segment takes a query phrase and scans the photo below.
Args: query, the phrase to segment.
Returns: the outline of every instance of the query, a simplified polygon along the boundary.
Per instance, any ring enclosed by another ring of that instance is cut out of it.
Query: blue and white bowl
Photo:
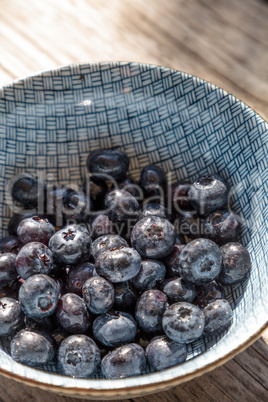
[[[12,213],[7,206],[6,187],[11,177],[23,171],[36,172],[50,182],[57,181],[63,184],[79,182],[86,173],[86,158],[89,152],[97,148],[118,147],[130,156],[130,172],[135,177],[139,177],[140,169],[149,163],[158,163],[168,172],[172,172],[172,179],[194,179],[201,174],[217,172],[224,177],[235,190],[232,199],[232,206],[243,222],[241,241],[251,254],[252,270],[244,283],[226,289],[228,299],[234,310],[234,321],[229,331],[220,338],[203,338],[188,347],[188,361],[179,366],[156,373],[149,373],[142,376],[119,380],[87,379],[74,379],[57,375],[53,364],[46,368],[48,372],[27,367],[12,360],[8,353],[8,341],[1,342],[0,361],[0,373],[6,376],[30,385],[69,395],[93,399],[120,399],[160,391],[200,375],[222,364],[256,340],[267,324],[268,318],[267,296],[268,236],[268,125],[256,112],[229,93],[201,79],[182,72],[156,66],[119,62],[102,63],[67,66],[16,81],[0,90],[0,235],[5,235],[8,221]]]

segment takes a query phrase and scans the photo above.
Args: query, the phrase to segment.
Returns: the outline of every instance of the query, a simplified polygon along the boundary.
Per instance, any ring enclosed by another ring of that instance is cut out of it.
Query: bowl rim
[[[80,396],[89,396],[95,398],[105,397],[105,399],[111,399],[116,396],[117,397],[128,394],[132,397],[162,391],[202,375],[220,366],[228,361],[244,350],[257,340],[268,326],[268,319],[261,327],[242,343],[229,352],[197,369],[177,377],[159,380],[149,384],[137,384],[130,386],[124,386],[116,388],[84,388],[63,386],[45,382],[23,376],[4,369],[0,367],[0,374],[6,377],[33,387],[37,387],[42,389],[60,393],[71,396],[76,394]],[[78,68],[95,65],[93,66],[111,65],[111,67],[118,67],[126,65],[145,67],[149,69],[154,68],[158,68],[162,70],[169,70],[176,73],[181,73],[201,80],[216,89],[221,89],[227,95],[233,96],[235,100],[243,104],[253,111],[258,116],[268,125],[268,121],[249,105],[235,95],[218,85],[216,85],[206,79],[196,75],[191,74],[182,70],[178,70],[174,68],[161,66],[161,65],[142,62],[109,60],[104,61],[95,61],[60,65],[56,67],[38,71],[32,74],[20,77],[10,81],[0,87],[0,99],[2,91],[13,86],[18,83],[35,77],[48,75],[54,72],[59,72],[65,68]],[[53,376],[60,376],[59,374],[50,372],[40,371]],[[149,373],[144,376],[150,376],[157,373]],[[137,379],[141,376],[136,376],[131,379]],[[101,379],[100,381],[111,381],[109,380]],[[122,381],[122,385],[124,380],[115,380]]]

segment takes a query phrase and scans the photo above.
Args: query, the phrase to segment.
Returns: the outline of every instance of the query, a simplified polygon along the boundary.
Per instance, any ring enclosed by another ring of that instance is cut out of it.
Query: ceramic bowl
[[[8,221],[12,213],[7,206],[6,187],[9,180],[15,175],[23,171],[38,172],[49,182],[55,180],[63,184],[81,182],[81,178],[86,174],[86,159],[89,151],[99,148],[119,147],[130,156],[130,173],[137,178],[142,167],[150,163],[157,163],[170,173],[173,181],[180,179],[194,179],[201,174],[217,172],[226,179],[234,191],[231,202],[234,210],[240,217],[243,224],[241,241],[251,254],[252,268],[249,276],[242,284],[226,288],[226,295],[234,311],[234,321],[229,331],[219,338],[202,338],[188,346],[188,360],[182,365],[156,373],[148,373],[142,376],[119,380],[87,379],[73,379],[56,374],[54,365],[45,368],[48,372],[27,367],[12,360],[8,353],[8,340],[1,341],[0,362],[0,373],[26,384],[69,395],[92,399],[116,399],[133,397],[163,390],[200,375],[222,364],[245,348],[260,336],[268,321],[267,295],[268,235],[268,125],[256,112],[232,95],[206,81],[182,72],[156,66],[123,62],[106,62],[102,63],[74,65],[63,67],[18,80],[0,90],[0,235],[5,235]]]

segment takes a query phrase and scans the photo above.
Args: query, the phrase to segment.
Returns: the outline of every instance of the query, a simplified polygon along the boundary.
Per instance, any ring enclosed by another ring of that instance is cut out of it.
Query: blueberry
[[[223,299],[218,299],[213,301],[206,306],[203,311],[205,318],[205,323],[204,334],[211,336],[215,336],[220,334],[224,331],[228,329],[232,320],[232,309],[228,301]]]
[[[112,284],[105,279],[100,277],[93,277],[84,282],[82,293],[88,309],[91,312],[95,314],[101,314],[105,313],[111,309],[113,305],[114,301],[114,290]]]
[[[0,239],[0,252],[3,253],[11,253],[18,254],[19,250],[21,249],[22,245],[19,240],[17,236],[11,235],[9,236],[7,236]]]
[[[66,219],[73,220],[79,222],[88,221],[91,213],[93,209],[93,205],[91,200],[81,191],[68,190],[66,196],[63,201],[63,205],[62,210],[64,215]]]
[[[114,288],[114,304],[113,308],[120,311],[124,311],[128,312],[130,311],[134,311],[137,299],[137,295],[136,291],[132,287],[128,280],[124,282],[116,283],[113,284]]]
[[[224,291],[222,287],[215,280],[204,285],[196,287],[196,297],[194,301],[194,303],[203,309],[211,302],[217,299],[221,299],[225,298]]]
[[[91,239],[88,230],[82,226],[74,225],[68,225],[63,228],[55,233],[50,239],[49,243],[49,247],[51,250],[54,258],[56,262],[68,265],[69,264],[75,264],[89,259],[91,248]]]
[[[190,343],[194,341],[199,338],[202,334],[204,329],[205,323],[205,318],[203,312],[196,306],[190,303],[186,302],[180,302],[173,304],[167,308],[164,314],[162,323],[164,332],[169,338],[175,342],[182,343]]]
[[[140,180],[140,184],[144,191],[146,197],[157,196],[161,196],[161,199],[165,194],[167,183],[166,177],[165,173],[162,168],[156,165],[147,165],[147,166],[143,168],[141,173]]]
[[[173,341],[169,339],[165,336],[160,336],[151,340],[151,341],[146,348],[146,354],[147,360],[150,366],[153,370],[158,371],[166,369],[177,365],[182,363],[186,360],[187,354],[187,349],[185,344],[180,344]]]
[[[209,238],[219,245],[222,245],[227,243],[236,241],[240,231],[241,226],[237,219],[232,211],[224,210],[219,210],[213,212],[207,216],[204,222],[204,228],[206,233],[208,233],[207,237]]]
[[[19,330],[22,326],[24,317],[20,307],[20,303],[13,298],[9,297],[2,297],[0,300],[0,336],[8,336],[12,335]]]
[[[11,195],[14,201],[18,203],[25,208],[33,208],[37,207],[39,200],[43,202],[45,190],[45,184],[41,179],[34,175],[27,173],[23,173],[19,175],[12,178],[9,184],[9,187],[11,191]]]
[[[73,333],[82,333],[87,331],[90,327],[92,322],[91,317],[88,312],[85,303],[83,299],[77,295],[72,293],[67,293],[59,299],[57,308],[56,313],[57,318],[61,326],[67,331]]]
[[[58,372],[64,375],[76,378],[88,378],[93,375],[96,371],[99,365],[101,360],[100,356],[100,352],[96,344],[92,339],[85,335],[72,335],[62,341],[59,347],[57,357],[57,366]]]
[[[162,317],[164,313],[167,306],[167,298],[165,294],[158,290],[148,290],[143,293],[138,300],[136,306],[135,317],[139,327],[146,333],[150,333],[155,334],[162,332]]]
[[[222,267],[222,258],[221,251],[215,243],[207,239],[201,238],[192,241],[188,243],[181,253],[179,259],[179,271],[181,276],[185,281],[193,284],[200,285],[210,282],[216,278],[217,278],[221,271]]]
[[[95,215],[92,220],[91,223],[91,235],[92,239],[95,239],[101,236],[114,233],[113,223],[112,221],[107,214],[103,213],[98,213],[100,214]]]
[[[40,319],[48,316],[53,314],[57,308],[58,300],[60,293],[60,288],[57,282],[50,277],[42,274],[30,276],[21,286],[19,292],[19,300],[21,303],[21,308],[24,313],[31,318],[36,319]]]
[[[125,239],[118,235],[105,235],[100,237],[99,237],[93,242],[92,247],[92,254],[95,260],[104,252],[110,250],[121,249],[125,247],[130,247]]]
[[[176,239],[176,235],[174,226],[166,219],[154,216],[144,218],[137,222],[132,231],[131,237],[131,241],[132,245],[139,253],[143,258],[147,258],[156,259],[163,258],[170,254],[174,247]]]
[[[141,212],[139,215],[139,220],[140,220],[147,217],[153,216],[157,216],[161,218],[167,218],[167,212],[165,208],[165,207],[160,204],[155,203],[151,202],[147,202],[149,203],[144,204]]]
[[[160,288],[163,293],[167,296],[169,301],[172,303],[180,302],[184,301],[186,302],[190,302],[190,303],[195,299],[196,293],[194,286],[186,283],[180,278],[173,278],[166,280],[161,284]]]
[[[17,276],[16,266],[15,265],[16,259],[16,255],[12,253],[2,253],[4,254],[0,254],[0,289],[1,289],[12,282],[16,280]]]
[[[54,220],[56,226],[61,226],[66,223],[65,222],[65,217],[63,214],[63,204],[67,202],[68,193],[69,189],[63,186],[58,186],[56,187],[54,186],[48,191],[47,196],[46,211],[50,217]]]
[[[208,174],[200,177],[191,185],[188,194],[189,199],[191,204],[198,213],[202,215],[205,215],[215,210],[223,207],[227,204],[228,198],[228,192],[229,190],[228,185],[223,178],[216,174]]]
[[[118,185],[119,189],[123,189],[127,191],[133,195],[133,196],[139,200],[142,200],[143,197],[142,190],[139,185],[137,181],[132,177],[130,176],[126,176],[126,177],[118,182]]]
[[[66,277],[66,283],[68,290],[70,293],[74,293],[80,296],[82,296],[82,288],[85,282],[90,278],[97,275],[94,264],[87,262],[83,262],[71,268]]]
[[[124,178],[128,170],[129,166],[129,159],[127,155],[123,152],[119,150],[105,149],[107,150],[99,149],[90,153],[87,159],[87,165],[88,171],[92,173],[99,179],[105,180],[110,179],[109,176],[116,180]]]
[[[138,202],[132,194],[127,191],[120,189],[109,191],[106,195],[104,202],[107,209],[107,214],[109,215],[113,222],[121,222],[119,223],[125,222],[130,219],[132,220],[136,220],[138,216],[140,211],[140,207]]]
[[[113,283],[121,282],[126,281],[133,278],[139,273],[141,266],[141,258],[138,252],[130,247],[125,247],[122,249],[111,251],[106,251],[99,255],[99,256],[96,260],[95,265],[97,273],[101,276],[103,276]]]
[[[96,318],[93,324],[93,332],[95,339],[101,343],[105,346],[110,347],[116,347],[129,342],[133,341],[136,335],[137,330],[137,326],[135,321],[133,317],[129,314],[124,312],[112,312],[100,316]]]
[[[12,358],[16,361],[26,365],[35,367],[39,367],[50,362],[53,358],[55,353],[53,346],[53,341],[51,340],[49,335],[41,332],[25,330],[21,330],[23,331],[18,332],[12,340],[10,345]]]
[[[100,206],[102,206],[104,196],[108,190],[108,187],[105,181],[96,179],[93,175],[88,175],[87,178],[82,185],[82,190],[87,197],[91,199],[92,202],[95,209],[100,209]]]
[[[211,229],[205,225],[204,222],[204,218],[201,217],[196,214],[196,212],[190,211],[184,211],[178,218],[176,224],[179,234],[179,235],[186,236],[190,239],[194,239],[198,238],[203,237],[210,234],[209,230]],[[204,231],[207,230],[208,232]],[[174,224],[175,226],[175,221]]]
[[[190,210],[191,206],[189,202],[188,193],[191,184],[187,182],[179,181],[173,185],[172,186],[171,190],[173,207],[176,212],[181,212],[179,211],[187,209]]]
[[[102,360],[101,365],[101,369],[103,377],[107,379],[115,379],[124,378],[141,375],[145,372],[146,362],[145,354],[143,348],[135,343],[131,343],[120,347],[107,354]]]
[[[39,242],[48,245],[49,240],[55,232],[55,228],[47,219],[43,219],[37,216],[36,216],[22,220],[18,227],[17,231],[18,239],[22,244],[26,244],[30,242]]]
[[[52,253],[49,248],[45,245],[41,243],[37,242],[32,242],[23,246],[16,258],[16,267],[18,275],[24,280],[35,274],[48,274],[52,271],[53,267],[53,258]]]
[[[138,274],[132,279],[132,283],[135,288],[140,291],[143,291],[151,289],[157,286],[157,284],[163,281],[165,277],[166,271],[165,265],[161,262],[156,260],[144,260],[141,264],[141,268]]]
[[[9,235],[13,235],[17,236],[17,230],[18,226],[22,220],[36,216],[36,214],[32,213],[33,214],[27,213],[23,213],[26,212],[22,210],[21,213],[15,213],[11,218],[9,221],[7,230]]]
[[[179,258],[182,251],[185,247],[185,245],[181,244],[175,244],[175,246],[173,250],[163,261],[166,267],[167,276],[171,278],[178,277],[180,276],[179,269]]]
[[[218,280],[223,285],[231,285],[239,282],[243,280],[251,267],[251,259],[249,254],[247,250],[243,246],[243,245],[239,243],[231,242],[221,247],[220,249],[222,253],[223,261],[223,267]]]

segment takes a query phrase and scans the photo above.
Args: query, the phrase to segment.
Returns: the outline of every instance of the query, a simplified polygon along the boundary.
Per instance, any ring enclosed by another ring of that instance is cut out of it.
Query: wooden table
[[[126,60],[152,63],[185,71],[201,77],[218,85],[242,99],[264,117],[268,120],[268,2],[264,0],[84,0],[26,0],[1,0],[0,19],[0,85],[19,77],[25,76],[37,71],[75,62],[87,62],[105,60]],[[267,352],[268,348],[264,337],[228,363],[212,372],[167,392],[137,399],[141,402],[174,401],[263,401],[268,400]],[[78,400],[62,397],[22,385],[0,377],[0,400],[5,402],[24,401],[46,401],[69,402]]]

